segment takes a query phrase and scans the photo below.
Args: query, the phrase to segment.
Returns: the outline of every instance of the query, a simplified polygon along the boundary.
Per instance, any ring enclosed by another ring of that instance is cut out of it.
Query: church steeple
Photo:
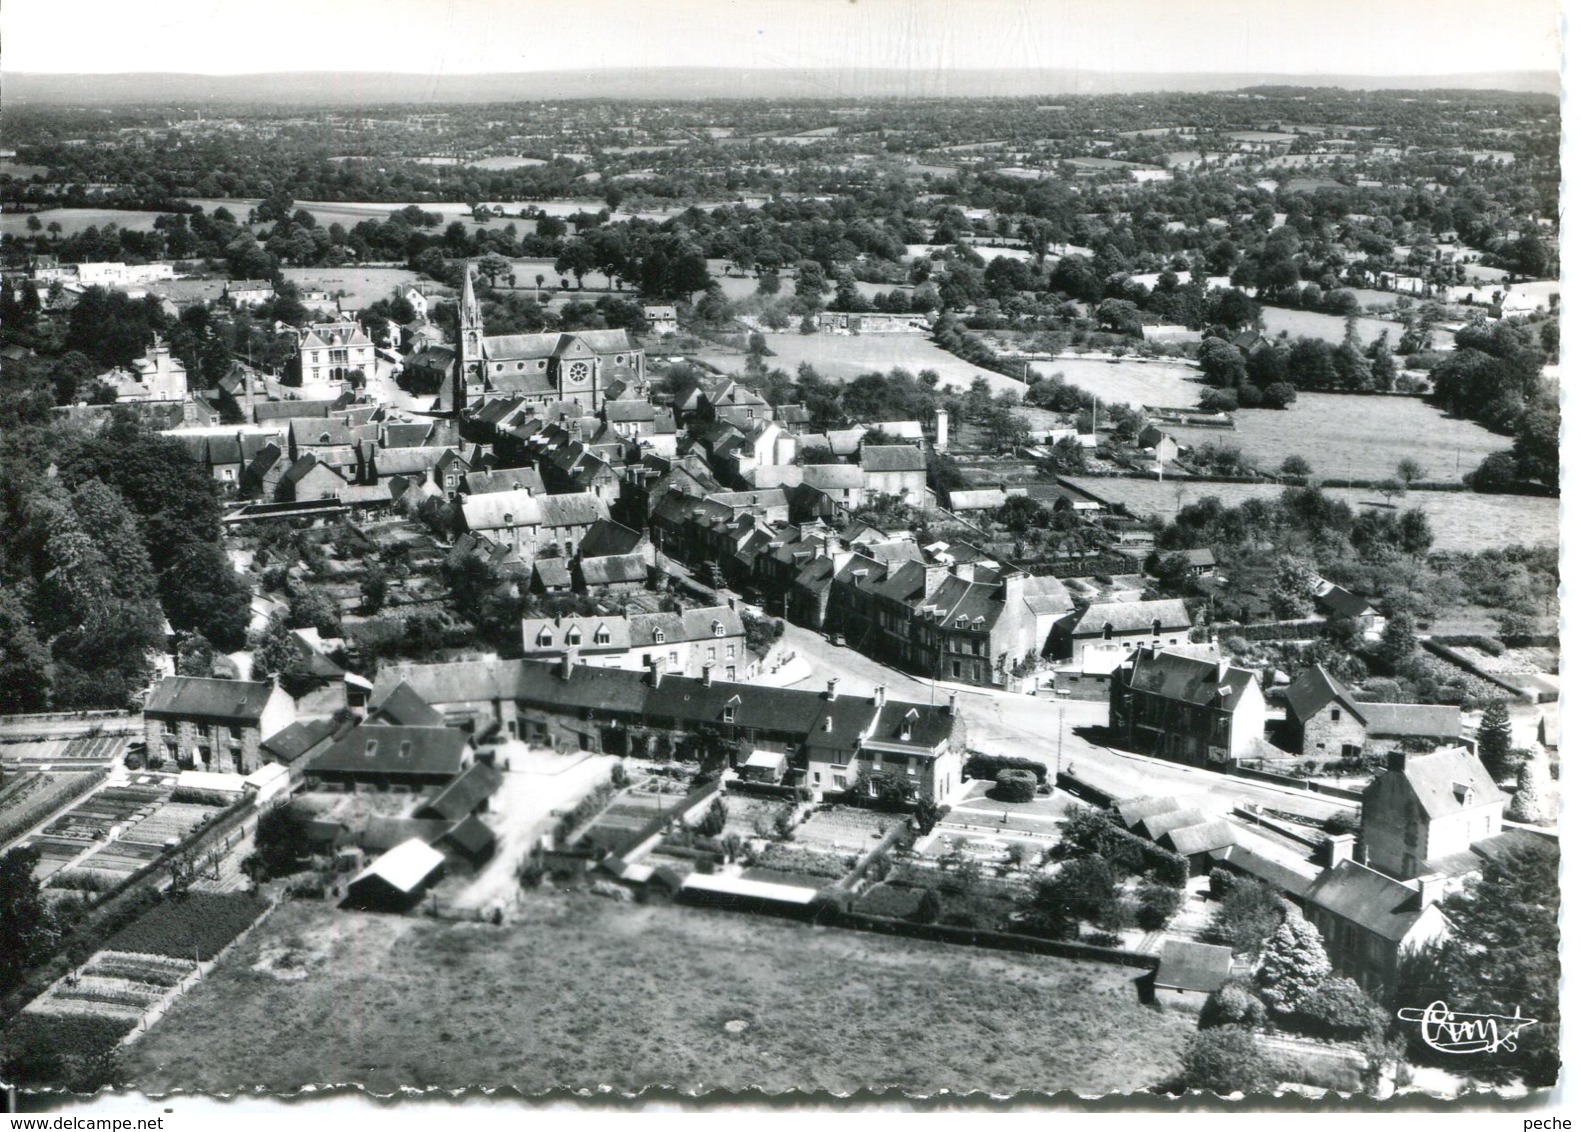
[[[481,309],[476,297],[473,282],[472,264],[469,259],[465,264],[462,291],[458,308],[457,349],[453,393],[453,411],[458,415],[475,398],[483,394],[483,322]]]

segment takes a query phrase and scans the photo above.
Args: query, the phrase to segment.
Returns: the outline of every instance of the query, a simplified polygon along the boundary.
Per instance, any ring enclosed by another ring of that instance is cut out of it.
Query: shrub
[[[1034,799],[1037,786],[1037,777],[1029,770],[1004,769],[998,772],[995,778],[996,784],[994,794],[995,798],[1001,801],[1015,803],[1028,802]]]
[[[1146,884],[1138,892],[1137,922],[1140,927],[1148,931],[1159,931],[1164,929],[1179,910],[1183,901],[1181,890],[1158,884]]]
[[[932,800],[924,800],[917,806],[914,816],[916,821],[918,835],[925,836],[930,833],[937,824],[949,811],[950,807],[938,803]]]
[[[1350,978],[1331,978],[1324,982],[1298,1002],[1293,1021],[1297,1028],[1316,1037],[1344,1040],[1354,1040],[1382,1035],[1389,1023],[1389,1017],[1377,1003]]]
[[[992,755],[975,752],[967,759],[962,771],[967,778],[987,780],[997,780],[998,773],[1003,770],[1023,770],[1032,772],[1039,783],[1046,780],[1048,773],[1047,765],[1039,761],[1012,756]]]
[[[936,889],[929,888],[924,891],[913,914],[913,919],[919,923],[933,923],[937,921],[942,911],[942,901]]]
[[[1294,1015],[1309,997],[1317,992],[1330,977],[1331,967],[1321,936],[1315,927],[1300,914],[1287,917],[1266,941],[1254,980],[1264,1000],[1275,1015]]]
[[[1227,1025],[1263,1026],[1266,1018],[1266,1009],[1253,988],[1243,980],[1231,980],[1210,995],[1199,1018],[1199,1026],[1204,1029]]]
[[[716,797],[694,827],[695,831],[705,837],[716,837],[724,831],[728,820],[728,814],[724,801]]]
[[[1191,1037],[1182,1055],[1181,1083],[1188,1088],[1202,1089],[1222,1094],[1262,1092],[1276,1083],[1274,1069],[1252,1033],[1244,1027],[1228,1026],[1199,1031]]]
[[[1204,938],[1209,942],[1230,946],[1237,953],[1255,952],[1285,919],[1287,906],[1274,889],[1260,881],[1238,878],[1226,873],[1218,908]]]

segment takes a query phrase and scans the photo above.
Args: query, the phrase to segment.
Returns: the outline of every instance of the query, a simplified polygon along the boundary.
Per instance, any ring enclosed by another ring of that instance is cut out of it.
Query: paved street
[[[821,689],[830,677],[840,676],[840,694],[869,694],[876,685],[884,684],[893,698],[929,703],[946,703],[950,691],[957,691],[957,705],[966,721],[968,746],[985,752],[1035,758],[1053,767],[1056,762],[1082,780],[1118,797],[1173,793],[1209,811],[1228,813],[1237,802],[1251,802],[1320,819],[1353,806],[1342,800],[1279,787],[1109,748],[1087,737],[1108,720],[1106,703],[1074,700],[1060,704],[1048,698],[938,684],[893,670],[848,648],[834,646],[817,633],[788,623],[778,649],[791,649],[808,659],[813,675],[794,686]]]

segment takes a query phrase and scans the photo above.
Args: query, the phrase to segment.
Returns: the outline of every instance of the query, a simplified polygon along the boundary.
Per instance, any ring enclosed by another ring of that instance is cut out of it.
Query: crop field
[[[211,959],[262,914],[267,906],[262,900],[245,893],[189,893],[183,897],[166,899],[116,935],[110,942],[110,950],[184,959],[191,957],[205,961]]]
[[[81,208],[71,209],[59,208],[42,210],[26,214],[8,212],[0,216],[0,234],[22,236],[31,235],[27,225],[28,216],[35,216],[46,229],[51,222],[59,222],[62,236],[72,236],[91,226],[101,228],[111,223],[122,229],[143,232],[152,231],[154,221],[161,213],[153,211],[123,210],[98,208]]]
[[[1059,358],[1053,361],[1030,363],[1032,371],[1046,376],[1062,373],[1067,383],[1108,403],[1125,403],[1135,407],[1148,406],[1189,408],[1198,405],[1203,389],[1199,371],[1190,366],[1164,361],[1111,360],[1103,358]]]
[[[1397,502],[1401,508],[1421,507],[1426,514],[1435,537],[1434,549],[1472,552],[1513,544],[1557,544],[1559,533],[1559,501],[1555,498],[1451,492],[1411,492]],[[1231,507],[1253,497],[1275,498],[1283,489],[1272,484],[1203,483],[1112,477],[1068,477],[1075,483],[1113,503],[1124,503],[1134,514],[1158,514],[1171,521],[1179,507],[1212,495]],[[1355,511],[1387,505],[1378,492],[1369,489],[1325,489],[1327,495],[1345,500]]]
[[[301,902],[282,907],[124,1055],[124,1076],[143,1091],[293,1090],[313,1082],[357,1082],[376,1094],[407,1087],[507,1086],[533,1094],[550,1088],[610,1087],[623,1092],[663,1083],[686,1091],[899,1088],[908,1090],[1072,1090],[1086,1095],[1144,1088],[1171,1073],[1194,1021],[1138,1005],[1135,970],[805,926],[770,918],[657,904],[619,905],[588,896],[533,894],[506,927],[345,913]]]
[[[1489,454],[1506,449],[1509,442],[1468,420],[1451,418],[1418,398],[1399,396],[1384,397],[1302,392],[1293,406],[1285,410],[1243,410],[1234,414],[1235,431],[1183,428],[1171,431],[1183,446],[1215,441],[1240,447],[1256,467],[1275,473],[1285,458],[1294,454],[1305,458],[1319,477],[1376,480],[1392,477],[1401,459],[1409,455],[1423,467],[1425,480],[1457,482]]]
[[[1013,389],[1019,392],[1025,387],[1018,381],[958,359],[921,334],[805,335],[793,332],[764,335],[772,355],[764,364],[794,374],[803,361],[810,364],[826,379],[843,382],[869,372],[886,372],[897,367],[916,373],[925,369],[936,370],[944,384],[966,389],[977,376],[983,376],[992,390]],[[740,373],[744,367],[744,355],[717,350],[703,350],[698,357],[728,373]]]
[[[797,843],[832,851],[865,853],[877,846],[880,838],[899,820],[896,816],[852,807],[831,807],[824,810],[816,810],[795,830]]]

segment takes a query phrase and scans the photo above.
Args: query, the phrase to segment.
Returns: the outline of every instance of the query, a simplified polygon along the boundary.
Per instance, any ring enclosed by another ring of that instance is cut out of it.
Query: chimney
[[[940,408],[936,410],[936,424],[935,447],[940,452],[947,451],[948,447],[949,418],[947,410]]]
[[[661,687],[664,670],[664,662],[662,658],[657,656],[649,656],[648,661],[652,686],[656,688]]]
[[[1386,769],[1391,772],[1404,772],[1407,758],[1407,754],[1402,750],[1391,750],[1386,757]]]
[[[887,690],[885,685],[877,685],[874,690],[873,701],[875,706],[882,707],[886,704]]]
[[[1438,873],[1430,873],[1417,878],[1413,883],[1417,891],[1417,897],[1414,903],[1419,910],[1423,910],[1438,902],[1446,895],[1448,878]]]
[[[958,693],[951,692],[948,699],[947,714],[952,717],[956,716],[957,712],[957,705]]]
[[[702,666],[701,682],[704,687],[712,687],[713,683],[713,671],[715,667],[713,663],[707,663]]]
[[[833,701],[837,695],[837,686],[841,678],[837,676],[831,677],[827,680],[826,698]]]
[[[1024,601],[1028,575],[1020,570],[1013,570],[1005,573],[1003,577],[1003,591],[1002,602],[1007,607],[1011,607]]]
[[[1222,657],[1217,660],[1216,679],[1216,683],[1221,685],[1226,681],[1230,666],[1229,661]]]
[[[1352,860],[1354,856],[1356,838],[1354,834],[1338,834],[1329,836],[1326,841],[1323,862],[1325,867],[1332,868],[1337,866],[1341,861]]]
[[[572,674],[572,670],[577,663],[579,649],[575,646],[570,646],[562,656],[560,667],[560,675],[563,680],[570,681]]]

